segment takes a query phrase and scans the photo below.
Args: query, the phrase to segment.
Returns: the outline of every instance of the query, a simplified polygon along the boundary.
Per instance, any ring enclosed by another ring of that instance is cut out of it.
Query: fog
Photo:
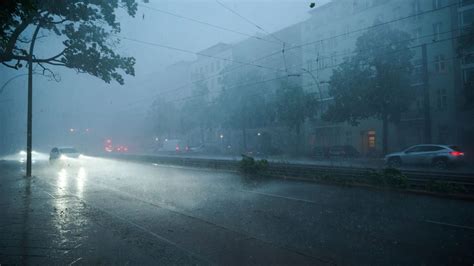
[[[177,149],[189,151],[202,155],[238,156],[243,153],[253,156],[274,156],[278,159],[306,159],[333,154],[382,159],[386,155],[419,144],[458,145],[441,149],[465,152],[469,158],[472,145],[472,72],[466,63],[470,56],[470,13],[450,14],[455,2],[437,3],[418,1],[414,5],[399,1],[363,1],[359,4],[348,1],[208,1],[140,1],[133,17],[122,7],[114,11],[121,29],[108,37],[107,43],[119,56],[135,58],[134,76],[121,72],[123,85],[111,78],[109,84],[89,71],[52,65],[45,72],[40,64],[35,65],[33,80],[33,149],[45,152],[56,146],[73,146],[86,153],[119,152],[142,154],[175,153],[167,141],[172,140]],[[1,154],[10,154],[26,149],[27,69],[24,65],[16,69],[1,65]],[[35,58],[49,58],[63,47],[64,36],[57,37],[51,31],[41,30],[35,48]],[[22,35],[27,36],[33,34],[33,27],[28,27]],[[352,69],[357,64],[367,64],[366,68]],[[452,16],[463,17],[460,25]],[[425,17],[428,22],[416,20],[417,16]]]
[[[34,147],[48,149],[52,146],[71,145],[84,145],[84,138],[93,141],[90,145],[102,145],[102,139],[108,137],[120,142],[133,146],[131,142],[138,137],[146,137],[143,132],[146,114],[160,85],[156,75],[169,65],[184,60],[190,61],[195,59],[196,55],[125,40],[122,40],[116,49],[123,55],[136,57],[135,76],[125,76],[125,85],[121,86],[115,82],[107,84],[98,78],[69,69],[58,67],[52,68],[60,79],[59,83],[40,75],[34,75],[33,131]],[[214,1],[152,1],[148,3],[140,3],[136,16],[132,18],[120,10],[118,16],[122,30],[120,35],[147,42],[157,43],[190,51],[200,51],[218,42],[233,43],[243,40],[246,36],[208,26],[155,11],[151,7],[251,35],[262,34],[258,29],[226,10]],[[27,75],[13,79],[6,85],[0,99],[2,113],[1,120],[2,138],[2,152],[25,149],[26,131],[26,107]],[[300,21],[307,17],[308,5],[305,1],[226,1],[227,5],[262,25],[267,31],[275,31],[286,26]],[[60,47],[57,37],[40,39],[36,47],[42,55],[50,55],[56,51],[50,47]],[[13,70],[1,65],[0,80],[2,85],[13,77],[26,72],[26,68]],[[83,149],[96,150],[88,144]],[[72,136],[70,129],[74,129],[76,136]]]

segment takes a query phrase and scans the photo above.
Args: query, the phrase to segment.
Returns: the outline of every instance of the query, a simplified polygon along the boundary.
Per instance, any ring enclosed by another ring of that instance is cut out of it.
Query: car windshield
[[[0,265],[126,264],[150,265],[474,265],[474,0],[15,0],[0,0]]]
[[[70,153],[78,153],[78,151],[76,149],[72,148],[63,148],[59,149],[61,153],[67,153],[65,154]]]

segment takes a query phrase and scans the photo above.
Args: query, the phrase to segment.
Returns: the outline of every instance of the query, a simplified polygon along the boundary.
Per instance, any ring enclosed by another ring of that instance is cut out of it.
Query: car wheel
[[[448,168],[448,164],[446,159],[440,158],[433,160],[433,165],[436,169],[443,170],[447,169]]]
[[[399,168],[401,166],[402,162],[400,158],[398,157],[393,157],[388,160],[388,167],[393,168]]]

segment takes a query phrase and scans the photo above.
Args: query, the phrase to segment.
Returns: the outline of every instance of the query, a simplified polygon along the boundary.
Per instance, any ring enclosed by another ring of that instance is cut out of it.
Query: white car
[[[62,162],[66,162],[68,163],[77,161],[82,155],[74,148],[72,147],[56,147],[51,150],[50,154],[49,161],[51,164],[59,161]]]
[[[462,163],[464,160],[464,153],[458,146],[452,145],[423,144],[422,144],[418,145],[412,146],[400,152],[391,153],[385,156],[385,162],[390,167],[399,167],[402,165],[431,165],[438,169],[445,169],[449,166]]]

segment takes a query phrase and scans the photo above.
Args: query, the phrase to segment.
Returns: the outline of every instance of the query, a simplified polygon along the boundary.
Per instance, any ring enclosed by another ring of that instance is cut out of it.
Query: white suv
[[[403,164],[404,165],[412,164],[413,165],[431,165],[438,169],[445,169],[449,166],[461,163],[464,159],[464,153],[458,146],[452,145],[421,144],[409,147],[403,151],[389,154],[385,156],[385,162],[390,167],[399,167]]]

